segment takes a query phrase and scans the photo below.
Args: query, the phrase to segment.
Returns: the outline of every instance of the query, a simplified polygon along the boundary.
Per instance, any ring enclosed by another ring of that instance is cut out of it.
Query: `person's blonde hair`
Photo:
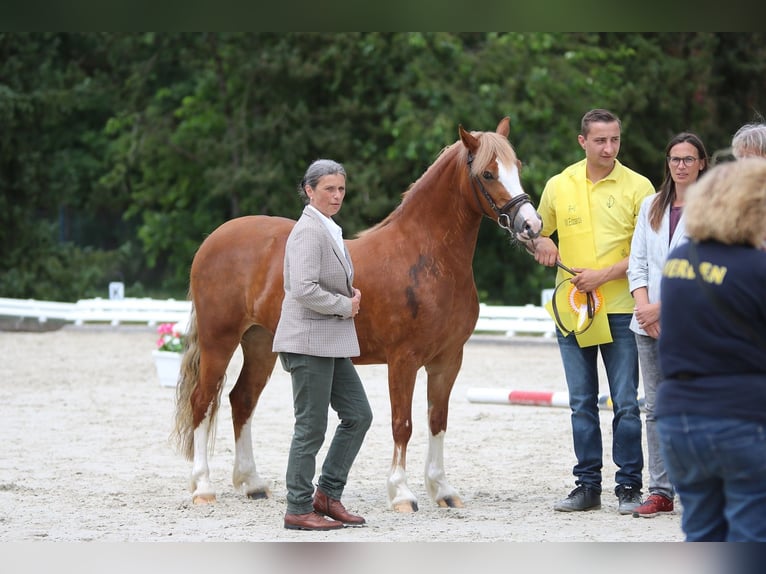
[[[710,170],[706,175],[691,186],[687,192],[684,211],[686,232],[691,239],[700,241],[712,240],[727,244],[749,244],[760,248],[766,236],[766,158],[753,157],[719,164]]]

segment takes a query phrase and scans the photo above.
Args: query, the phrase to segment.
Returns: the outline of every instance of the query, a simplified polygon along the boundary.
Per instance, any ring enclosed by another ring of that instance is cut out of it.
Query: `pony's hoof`
[[[254,500],[259,500],[266,499],[270,498],[270,492],[267,490],[260,490],[256,491],[248,492],[247,495],[248,498]]]
[[[444,508],[463,508],[464,506],[461,499],[457,497],[446,497],[438,501],[438,506]]]
[[[216,502],[216,498],[215,494],[203,494],[194,496],[192,501],[194,505],[200,505],[213,504]]]
[[[394,505],[393,508],[396,512],[403,513],[413,513],[418,511],[418,507],[417,502],[413,501],[404,501]]]

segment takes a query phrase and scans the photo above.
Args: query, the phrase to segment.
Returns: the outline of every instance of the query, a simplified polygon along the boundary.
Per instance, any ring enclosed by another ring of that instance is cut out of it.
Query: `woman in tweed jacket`
[[[349,513],[340,501],[350,469],[372,421],[372,412],[360,379],[350,358],[360,353],[353,317],[360,311],[361,292],[353,286],[354,270],[348,251],[343,243],[342,230],[331,218],[340,210],[345,194],[346,173],[342,165],[332,160],[320,159],[310,165],[301,183],[300,192],[308,204],[288,237],[284,263],[284,298],[272,350],[278,352],[283,368],[291,374],[294,403],[295,424],[286,474],[287,506],[284,522],[285,528],[303,530],[327,530],[365,523],[364,517]],[[312,483],[316,468],[316,456],[325,439],[330,405],[340,419],[322,467],[315,493]]]

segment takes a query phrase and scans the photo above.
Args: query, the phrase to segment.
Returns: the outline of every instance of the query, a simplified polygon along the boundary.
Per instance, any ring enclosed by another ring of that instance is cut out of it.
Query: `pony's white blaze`
[[[515,163],[509,167],[505,166],[498,158],[498,177],[500,181],[509,193],[513,199],[524,193],[520,180],[520,176],[518,168]],[[536,235],[540,233],[542,228],[542,223],[538,215],[533,206],[529,203],[524,203],[519,210],[519,216],[523,217],[527,227],[532,234]]]

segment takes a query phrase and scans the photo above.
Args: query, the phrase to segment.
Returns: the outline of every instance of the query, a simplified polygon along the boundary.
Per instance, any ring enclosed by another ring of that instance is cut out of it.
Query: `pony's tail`
[[[191,397],[199,382],[200,352],[196,311],[192,305],[186,336],[186,340],[176,392],[176,402],[175,425],[170,437],[170,441],[175,444],[177,451],[189,460],[193,460],[194,450],[194,414],[192,406]],[[209,417],[208,448],[211,452],[215,440],[216,420],[223,383],[219,381],[218,390],[205,414]]]

